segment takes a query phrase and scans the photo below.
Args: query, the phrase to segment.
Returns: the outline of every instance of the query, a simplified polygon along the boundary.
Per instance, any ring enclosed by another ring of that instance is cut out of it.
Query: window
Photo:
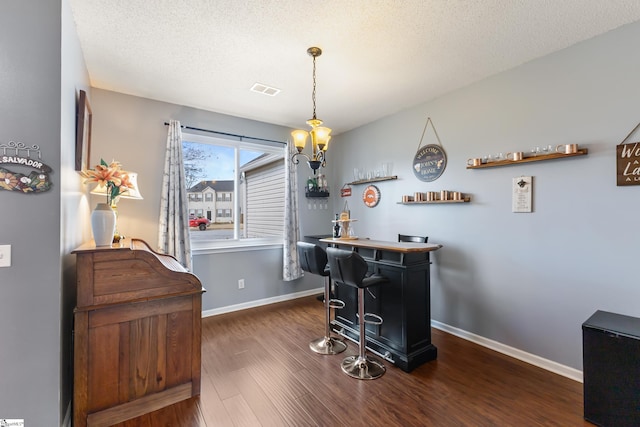
[[[232,193],[217,193],[216,200],[219,201],[232,201]]]
[[[191,229],[191,241],[193,250],[252,246],[261,245],[282,244],[284,225],[284,195],[286,146],[280,143],[235,141],[210,136],[183,132],[183,151],[185,174],[187,181],[189,212],[202,208],[215,215],[211,220],[211,225],[205,230]]]

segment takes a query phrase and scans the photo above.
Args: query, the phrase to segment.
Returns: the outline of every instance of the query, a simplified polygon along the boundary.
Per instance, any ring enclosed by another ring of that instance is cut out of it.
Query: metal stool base
[[[353,378],[369,380],[381,377],[386,371],[384,365],[376,360],[366,357],[363,358],[359,356],[347,356],[342,362],[342,371]]]
[[[341,341],[331,337],[324,337],[311,341],[309,344],[310,349],[315,352],[320,354],[331,355],[337,354],[342,352],[348,347],[345,343]]]

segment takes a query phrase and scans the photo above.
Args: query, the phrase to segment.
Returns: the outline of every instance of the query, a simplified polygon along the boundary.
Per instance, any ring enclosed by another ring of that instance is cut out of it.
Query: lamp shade
[[[291,132],[291,134],[293,138],[294,144],[296,148],[300,152],[304,149],[308,135],[308,132],[303,130],[295,130]]]
[[[139,190],[137,179],[138,174],[134,172],[122,171],[122,173],[127,174],[129,178],[129,180],[135,188],[128,189],[124,192],[118,196],[118,198],[129,199],[133,199],[142,200],[143,198]],[[97,184],[89,193],[99,195],[107,195],[107,187]]]
[[[329,142],[331,138],[331,136],[329,135],[326,140],[326,143],[322,149],[322,151],[326,152],[327,151]]]
[[[330,137],[331,129],[326,127],[314,127],[311,131],[313,142],[318,146],[321,151],[328,143]]]

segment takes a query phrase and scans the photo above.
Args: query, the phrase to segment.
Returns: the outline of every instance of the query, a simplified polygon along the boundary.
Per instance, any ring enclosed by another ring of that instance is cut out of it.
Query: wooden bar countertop
[[[354,239],[332,238],[324,238],[319,240],[321,242],[331,244],[348,245],[354,247],[369,248],[402,253],[421,252],[428,252],[437,250],[443,246],[439,244],[427,243],[399,242],[383,241],[364,239]]]

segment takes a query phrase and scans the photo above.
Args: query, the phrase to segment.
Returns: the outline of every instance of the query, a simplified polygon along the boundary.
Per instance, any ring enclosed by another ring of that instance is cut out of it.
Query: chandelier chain
[[[312,93],[313,113],[313,118],[315,121],[316,117],[316,56],[313,56],[313,89]]]

